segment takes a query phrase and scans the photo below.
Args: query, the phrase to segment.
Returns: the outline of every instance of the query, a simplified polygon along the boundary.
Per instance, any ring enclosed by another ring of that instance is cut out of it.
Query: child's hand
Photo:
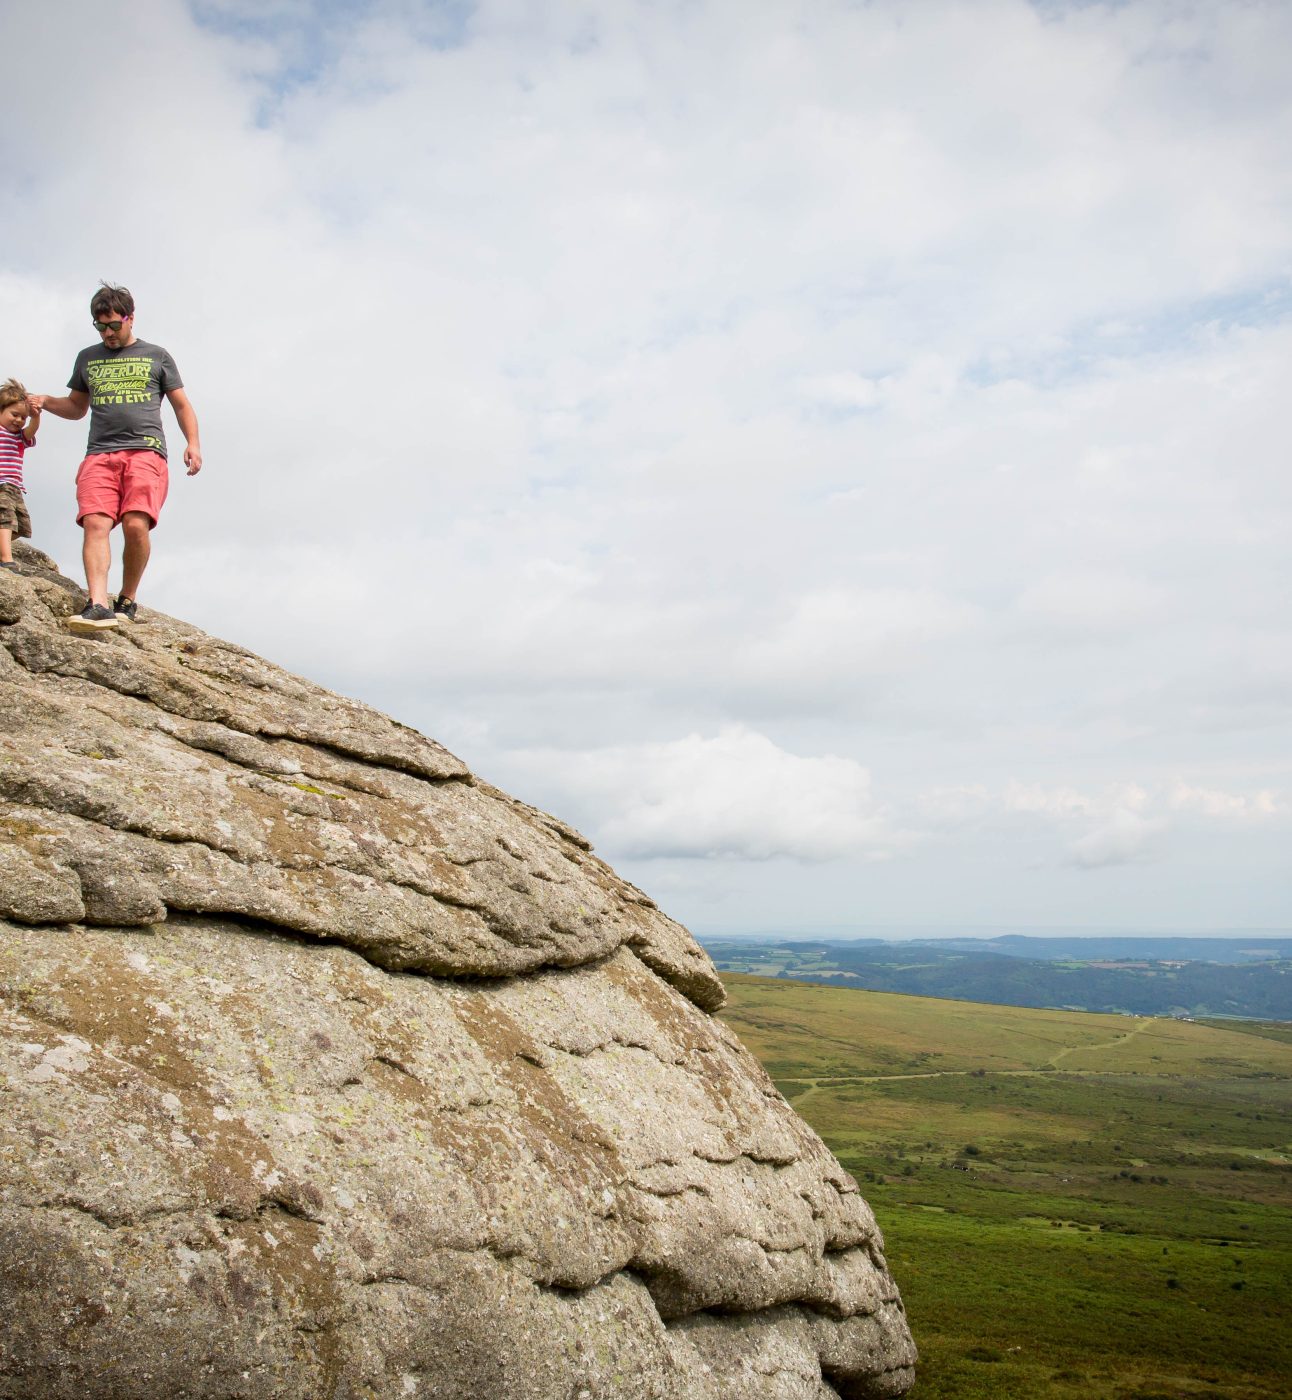
[[[28,412],[34,416],[39,416],[42,412],[48,395],[29,395],[27,399]]]

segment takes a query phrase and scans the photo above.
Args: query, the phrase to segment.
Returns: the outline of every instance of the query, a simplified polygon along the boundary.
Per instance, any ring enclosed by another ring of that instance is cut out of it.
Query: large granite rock
[[[0,1398],[124,1400],[446,1397],[462,1400],[794,1400],[900,1396],[912,1382],[914,1350],[873,1217],[845,1173],[713,1012],[724,996],[709,960],[686,932],[596,858],[574,830],[478,781],[446,750],[397,723],[161,614],[93,639],[73,637],[62,624],[85,596],[36,551],[21,549],[22,575],[0,575]]]

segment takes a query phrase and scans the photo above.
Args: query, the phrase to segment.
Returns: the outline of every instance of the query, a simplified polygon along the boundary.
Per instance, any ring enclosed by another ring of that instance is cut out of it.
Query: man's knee
[[[124,513],[121,522],[123,533],[127,539],[136,539],[147,538],[152,528],[152,520],[146,513],[133,511]]]
[[[114,523],[111,517],[105,514],[97,513],[92,513],[84,515],[80,522],[86,537],[106,538],[110,534]]]

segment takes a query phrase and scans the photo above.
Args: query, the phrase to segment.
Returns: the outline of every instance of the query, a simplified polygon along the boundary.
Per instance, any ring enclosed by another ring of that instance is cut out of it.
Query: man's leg
[[[145,512],[129,511],[122,516],[122,526],[124,538],[122,596],[131,600],[137,600],[137,592],[150,556],[152,520]]]
[[[83,561],[87,585],[92,604],[110,607],[107,588],[108,574],[111,560],[109,536],[114,524],[112,518],[106,514],[92,513],[84,516],[81,523],[84,532],[83,549]]]

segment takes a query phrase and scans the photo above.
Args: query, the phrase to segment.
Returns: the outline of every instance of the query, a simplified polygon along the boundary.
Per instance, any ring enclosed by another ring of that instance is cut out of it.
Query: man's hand
[[[195,476],[202,468],[202,457],[197,416],[183,388],[166,391],[166,396],[173,408],[178,423],[186,439],[184,458],[189,476]]]
[[[28,394],[27,401],[29,412],[33,414],[38,415],[43,412],[46,399],[50,396],[46,395],[36,395]]]
[[[56,416],[69,421],[76,421],[86,416],[90,403],[88,392],[80,390],[71,390],[64,398],[46,394],[28,396],[29,403],[39,411],[49,412]]]

